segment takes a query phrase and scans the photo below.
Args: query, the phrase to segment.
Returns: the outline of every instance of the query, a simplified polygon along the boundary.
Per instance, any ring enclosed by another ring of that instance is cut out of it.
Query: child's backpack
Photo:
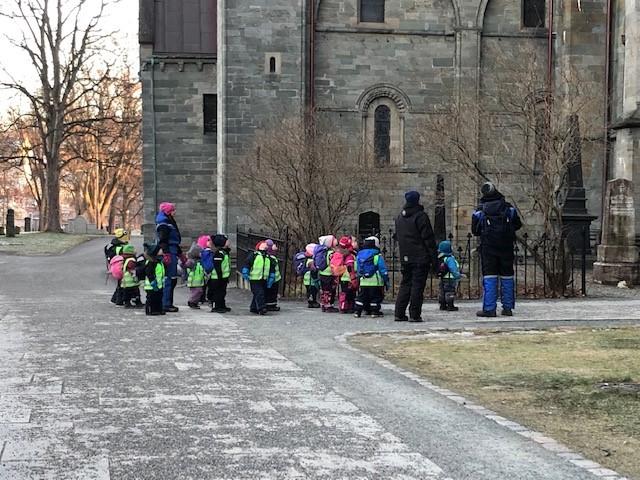
[[[136,260],[136,266],[135,271],[136,277],[138,281],[142,281],[145,279],[145,275],[146,261],[144,257],[145,256],[139,256]]]
[[[357,260],[357,268],[358,276],[366,278],[370,278],[374,276],[379,269],[375,263],[375,257],[377,254],[372,253],[365,255],[358,255]]]
[[[117,280],[121,280],[123,278],[124,274],[123,268],[124,264],[124,257],[121,255],[117,255],[110,259],[109,266],[109,271],[113,277]]]
[[[346,271],[345,258],[345,254],[339,251],[335,251],[331,258],[330,262],[331,272],[333,276],[341,277]]]
[[[447,258],[448,260],[449,256],[444,256],[440,258],[439,259],[439,263],[437,272],[437,276],[440,278],[444,278],[450,271],[449,267],[447,263]]]
[[[329,265],[328,264],[328,255],[329,249],[324,245],[319,245],[315,247],[313,255],[313,261],[318,271],[322,271],[326,269]]]
[[[304,276],[307,271],[309,270],[307,266],[307,262],[308,258],[305,251],[302,251],[295,254],[293,258],[293,262],[294,270],[297,276]]]
[[[116,245],[110,243],[104,247],[104,252],[107,262],[110,262],[113,257],[116,256]]]

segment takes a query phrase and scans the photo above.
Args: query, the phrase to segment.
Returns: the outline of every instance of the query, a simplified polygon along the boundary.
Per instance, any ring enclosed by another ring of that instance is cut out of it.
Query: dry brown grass
[[[428,335],[363,335],[352,338],[352,345],[372,352],[421,375],[440,385],[473,399],[484,406],[533,429],[545,433],[595,461],[634,478],[640,478],[640,351],[640,328],[630,328],[534,331],[505,333],[479,331],[472,334],[453,333]]]

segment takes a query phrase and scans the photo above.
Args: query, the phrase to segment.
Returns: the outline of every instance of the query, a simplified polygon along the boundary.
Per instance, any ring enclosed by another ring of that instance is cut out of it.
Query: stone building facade
[[[490,101],[491,94],[510,87],[501,83],[500,70],[506,57],[534,64],[543,78],[551,70],[553,88],[563,88],[561,70],[580,68],[595,91],[604,93],[607,86],[606,68],[607,22],[607,0],[333,0],[140,0],[141,77],[143,82],[145,219],[150,222],[159,201],[175,201],[186,238],[213,229],[233,233],[237,225],[252,224],[251,207],[240,193],[243,187],[242,160],[255,154],[255,135],[273,123],[274,117],[301,116],[311,110],[351,140],[364,145],[373,144],[377,120],[388,126],[388,155],[382,167],[373,164],[379,183],[361,212],[377,212],[382,230],[389,228],[402,203],[402,194],[409,189],[421,190],[425,205],[433,212],[437,174],[443,173],[443,161],[431,156],[415,135],[424,116],[437,114],[443,105],[463,101]],[[589,212],[601,215],[604,156],[604,128],[591,132],[594,140],[583,147],[583,176]],[[519,173],[513,153],[528,147],[505,126],[498,132],[476,127],[482,160],[482,145],[489,140],[502,142],[512,154],[498,160],[503,183],[529,182]],[[445,176],[448,231],[454,229],[470,213],[477,197],[458,188],[458,179]],[[524,205],[528,200],[524,189],[512,188],[516,201]],[[600,110],[592,113],[605,121],[604,101]],[[619,109],[621,93],[611,101]],[[622,81],[616,76],[609,87],[616,87]],[[615,53],[625,49],[614,42]],[[522,51],[534,52],[532,56],[521,56]],[[622,2],[612,0],[615,11]],[[618,16],[613,25],[625,22]]]

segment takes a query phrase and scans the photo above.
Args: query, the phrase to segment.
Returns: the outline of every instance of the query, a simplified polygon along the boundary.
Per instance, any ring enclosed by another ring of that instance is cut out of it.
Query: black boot
[[[479,317],[497,317],[496,312],[495,310],[489,311],[480,310],[475,314]]]

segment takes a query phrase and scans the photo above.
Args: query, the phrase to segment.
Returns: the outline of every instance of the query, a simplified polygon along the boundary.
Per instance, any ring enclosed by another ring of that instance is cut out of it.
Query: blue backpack
[[[313,261],[315,266],[318,271],[324,271],[328,266],[328,255],[329,249],[324,245],[319,245],[315,247],[313,254]]]
[[[367,253],[366,255],[362,255],[366,252],[360,252],[357,257],[357,268],[358,276],[366,278],[371,278],[377,273],[378,269],[377,265],[375,263],[375,258],[378,253]]]
[[[305,251],[302,251],[295,254],[293,258],[293,262],[294,270],[298,276],[304,276],[309,269],[307,267],[307,262],[308,258]]]

